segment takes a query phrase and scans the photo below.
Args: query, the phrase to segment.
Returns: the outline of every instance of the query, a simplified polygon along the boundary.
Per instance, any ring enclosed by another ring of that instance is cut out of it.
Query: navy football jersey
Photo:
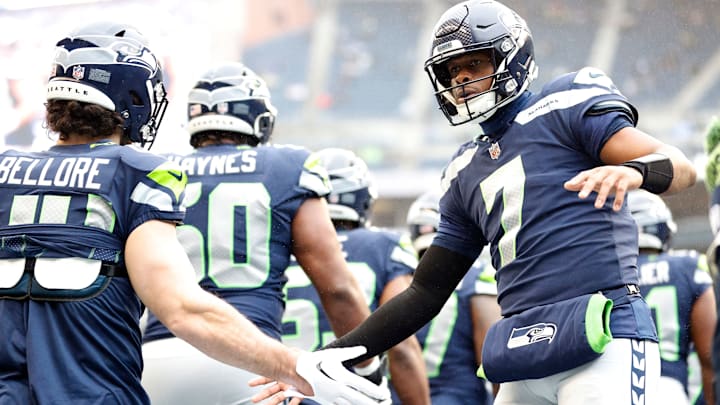
[[[269,336],[280,340],[284,304],[282,289],[287,280],[285,272],[290,260],[292,245],[291,223],[300,205],[308,198],[324,197],[330,190],[327,174],[310,152],[303,148],[277,145],[262,145],[254,148],[232,145],[202,147],[188,156],[168,156],[189,175],[186,196],[187,214],[184,224],[178,228],[178,235],[196,270],[198,282],[202,287],[230,303]],[[171,333],[150,313],[144,338],[148,340],[169,337]]]
[[[338,235],[349,268],[358,281],[371,311],[376,309],[385,286],[397,277],[413,273],[417,265],[417,257],[408,239],[390,231],[373,228],[358,228],[351,230],[339,230]],[[289,280],[286,287],[287,306],[283,319],[283,342],[290,346],[310,351],[316,350],[332,341],[335,337],[321,304],[319,296],[307,276],[299,266],[293,265],[287,272]]]
[[[55,146],[44,152],[20,152],[9,150],[0,154],[0,294],[0,311],[3,315],[0,332],[9,342],[0,347],[0,403],[76,403],[92,400],[98,403],[149,403],[140,383],[142,368],[139,321],[143,308],[127,277],[110,277],[85,271],[100,268],[100,263],[122,267],[124,263],[123,249],[128,235],[140,225],[149,220],[180,222],[185,214],[180,202],[183,198],[186,178],[176,165],[159,156],[128,146],[120,146],[106,141],[93,144]],[[23,262],[24,258],[36,259],[34,272],[14,273],[12,263]]]
[[[712,279],[706,270],[705,257],[691,251],[671,252],[654,255],[640,254],[638,261],[641,292],[652,311],[658,333],[661,362],[661,375],[679,380],[687,390],[688,384],[688,357],[691,348],[690,325],[692,307],[699,296],[712,286]]]
[[[564,190],[563,183],[582,171],[601,165],[600,153],[606,141],[617,131],[633,124],[623,112],[611,111],[601,114],[589,114],[591,107],[603,102],[627,102],[608,77],[598,69],[587,68],[565,75],[550,82],[537,94],[529,94],[519,112],[504,133],[497,137],[480,136],[462,145],[443,173],[442,184],[444,194],[440,201],[441,222],[433,244],[475,258],[488,243],[497,273],[498,300],[504,317],[527,309],[582,295],[621,287],[626,284],[637,284],[637,227],[626,206],[619,212],[612,211],[612,197],[601,210],[594,208],[594,198],[579,199],[576,192]],[[650,315],[639,297],[631,297],[629,304],[615,307],[611,316],[611,328],[614,337],[657,339]]]
[[[495,296],[497,292],[494,277],[495,270],[481,257],[471,267],[436,317],[429,323],[419,330],[416,335],[422,347],[430,385],[431,397],[447,394],[451,394],[457,397],[470,399],[477,404],[486,404],[491,395],[486,387],[485,380],[476,377],[476,371],[479,366],[476,361],[473,325],[470,300],[476,295],[490,295]]]

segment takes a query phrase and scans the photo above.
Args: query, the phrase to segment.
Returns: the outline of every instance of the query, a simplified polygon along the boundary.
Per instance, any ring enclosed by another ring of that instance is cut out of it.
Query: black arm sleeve
[[[407,289],[374,311],[368,319],[349,333],[330,343],[326,348],[339,347],[347,347],[361,345],[367,348],[367,354],[346,362],[345,366],[351,366],[385,351],[412,335],[436,316],[470,267],[474,260],[468,257],[441,247],[431,246],[424,254],[417,268],[411,284]]]

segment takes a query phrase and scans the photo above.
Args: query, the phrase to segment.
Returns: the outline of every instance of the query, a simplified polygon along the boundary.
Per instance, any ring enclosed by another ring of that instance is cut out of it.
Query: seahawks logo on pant
[[[510,349],[525,346],[546,340],[549,345],[556,335],[557,327],[554,323],[539,323],[521,328],[513,328],[511,335],[506,346]]]

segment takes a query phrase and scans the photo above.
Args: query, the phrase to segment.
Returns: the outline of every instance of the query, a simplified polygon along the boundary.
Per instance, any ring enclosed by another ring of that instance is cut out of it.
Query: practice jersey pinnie
[[[474,329],[471,310],[471,298],[477,295],[497,295],[494,277],[495,270],[481,257],[471,267],[439,313],[433,320],[418,331],[416,335],[422,347],[430,385],[431,397],[444,394],[451,394],[457,397],[472,399],[473,403],[484,404],[489,400],[490,394],[486,388],[485,381],[476,376],[477,365],[474,338]]]
[[[691,346],[690,328],[692,307],[699,296],[712,286],[712,279],[706,269],[705,258],[695,252],[687,251],[670,252],[656,255],[640,254],[638,261],[640,276],[640,289],[642,294],[652,311],[658,333],[662,375],[676,379],[687,389],[688,379],[688,357]]]
[[[281,335],[281,321],[284,308],[282,289],[287,280],[285,272],[290,260],[292,245],[291,225],[298,208],[308,198],[324,197],[330,190],[326,172],[306,149],[291,146],[265,145],[254,148],[232,145],[202,147],[188,156],[168,156],[188,174],[186,221],[178,230],[178,237],[193,263],[199,284],[206,290],[224,299],[270,336],[279,340]],[[145,341],[170,337],[170,332],[150,313],[144,337]]]
[[[441,183],[444,191],[440,204],[441,219],[438,234],[432,243],[474,258],[488,242],[497,274],[498,300],[504,317],[530,308],[600,291],[618,288],[628,284],[637,284],[637,228],[625,204],[620,212],[612,211],[612,197],[601,210],[594,208],[594,198],[580,199],[576,192],[565,190],[562,184],[580,172],[601,165],[600,152],[605,143],[616,131],[635,124],[624,112],[613,107],[618,104],[629,105],[608,77],[600,70],[586,67],[578,72],[563,75],[547,84],[539,94],[530,94],[518,100],[520,110],[500,137],[479,137],[462,145],[444,171]],[[650,315],[635,316],[633,307],[640,297],[630,298],[631,303],[613,308],[611,323],[613,337],[657,339]]]
[[[186,178],[176,165],[159,156],[128,146],[100,142],[88,145],[55,146],[44,152],[27,153],[8,150],[0,155],[0,294],[0,311],[3,315],[0,332],[9,342],[0,348],[0,384],[12,403],[74,403],[81,397],[104,398],[103,403],[147,403],[148,399],[138,381],[142,370],[138,321],[144,309],[125,274],[123,251],[126,239],[138,226],[149,220],[180,222],[185,215],[180,203],[183,197]],[[62,370],[49,369],[46,364],[51,357],[54,364],[65,364]],[[73,387],[68,384],[67,376],[71,376]],[[28,393],[28,383],[34,393]]]
[[[360,284],[371,311],[377,309],[380,297],[387,284],[397,277],[412,274],[417,266],[416,255],[408,239],[390,231],[370,228],[359,228],[337,232],[349,268]],[[287,273],[289,280],[286,287],[287,303],[285,314],[283,318],[283,342],[290,346],[310,351],[315,350],[329,343],[335,338],[317,293],[307,276],[299,266],[295,265],[289,268]]]

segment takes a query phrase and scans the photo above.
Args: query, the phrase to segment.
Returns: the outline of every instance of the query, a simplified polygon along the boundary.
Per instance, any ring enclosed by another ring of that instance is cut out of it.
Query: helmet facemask
[[[154,95],[151,98],[149,118],[146,123],[140,125],[138,130],[139,136],[139,142],[142,147],[147,145],[147,149],[150,149],[155,140],[160,124],[162,121],[168,105],[167,93],[161,78],[161,80],[153,84],[149,80],[145,85],[154,87],[148,93]],[[129,134],[133,133],[132,127],[126,124],[124,131]],[[140,105],[136,107],[144,110],[147,107]],[[135,114],[140,116],[141,114]]]
[[[431,69],[437,79],[435,83],[435,94],[442,110],[454,125],[460,124],[482,116],[489,117],[494,113],[498,100],[497,94],[499,79],[499,75],[495,73],[497,70],[494,52],[487,52],[494,72],[488,75],[479,76],[473,79],[453,85],[447,66],[453,57],[447,58],[442,62],[434,64]],[[458,102],[454,93],[458,91],[463,95],[467,93],[466,88],[488,80],[492,81],[489,88],[470,97]],[[481,47],[470,52],[462,53],[464,55],[491,49],[487,47]]]

